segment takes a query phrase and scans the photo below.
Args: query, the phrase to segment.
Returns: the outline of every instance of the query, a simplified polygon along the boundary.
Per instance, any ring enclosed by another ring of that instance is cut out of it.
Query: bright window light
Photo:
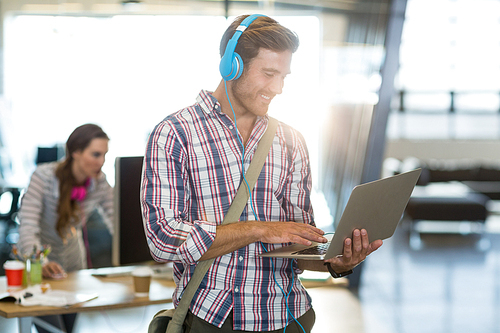
[[[34,167],[36,147],[63,144],[73,129],[84,123],[91,122],[100,125],[111,139],[104,170],[110,183],[114,184],[114,161],[116,156],[143,155],[148,134],[165,116],[195,102],[195,98],[201,89],[214,90],[220,81],[218,69],[220,39],[230,21],[220,16],[158,16],[124,15],[108,17],[53,16],[19,15],[6,20],[5,33],[5,98],[11,117],[1,125],[8,148],[13,159],[14,181],[25,186]],[[299,129],[305,136],[310,150],[313,169],[317,168],[317,136],[322,122],[314,114],[320,115],[318,97],[320,37],[319,23],[317,17],[300,16],[296,17],[275,17],[278,21],[298,34],[301,44],[292,61],[292,74],[286,79],[284,93],[273,102],[270,114]],[[314,170],[314,178],[319,174]]]

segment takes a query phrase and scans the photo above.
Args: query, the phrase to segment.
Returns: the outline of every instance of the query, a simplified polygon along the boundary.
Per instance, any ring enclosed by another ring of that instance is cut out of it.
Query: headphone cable
[[[242,174],[249,193],[250,205],[253,214],[256,222],[258,220],[257,215],[255,211],[253,202],[252,195],[249,184],[245,176],[244,163],[245,151],[245,147],[238,135],[238,131],[235,112],[231,102],[228,94],[226,81],[224,78],[224,83],[226,95],[231,109],[233,114],[234,121],[236,133],[236,137],[239,143],[241,144],[243,151],[241,163],[242,163]],[[290,315],[293,319],[301,328],[304,333],[305,333],[305,330],[298,320],[294,317],[289,308],[288,303],[288,299],[292,289],[294,281],[294,275],[292,271],[292,279],[288,293],[286,293],[276,280],[274,264],[272,258],[269,258],[272,268],[273,274],[273,278],[276,284],[285,297],[286,315],[286,324],[282,332],[285,333],[288,325]],[[268,252],[266,248],[262,242],[260,242],[262,247],[265,252]]]

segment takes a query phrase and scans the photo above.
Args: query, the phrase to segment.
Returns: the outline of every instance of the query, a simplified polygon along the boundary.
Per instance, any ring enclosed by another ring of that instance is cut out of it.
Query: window
[[[36,147],[64,143],[73,129],[88,121],[102,126],[111,139],[104,170],[110,183],[114,184],[114,161],[116,156],[143,155],[148,134],[165,116],[195,102],[195,98],[201,89],[215,90],[220,80],[218,69],[220,39],[230,21],[220,16],[121,15],[105,17],[21,15],[11,17],[6,24],[5,39],[5,98],[11,116],[2,119],[2,131],[13,160],[14,182],[26,185],[34,168]],[[316,118],[304,117],[306,110],[315,109],[314,103],[320,103],[316,97],[319,81],[320,37],[319,20],[313,16],[283,17],[276,19],[298,34],[301,44],[292,61],[292,74],[287,77],[284,92],[273,101],[270,113],[300,130],[311,147],[312,164],[316,166],[317,127],[322,123]]]
[[[408,0],[400,52],[400,68],[395,86],[398,93],[394,100],[392,113],[389,120],[388,136],[392,139],[500,139],[500,1],[496,0]]]

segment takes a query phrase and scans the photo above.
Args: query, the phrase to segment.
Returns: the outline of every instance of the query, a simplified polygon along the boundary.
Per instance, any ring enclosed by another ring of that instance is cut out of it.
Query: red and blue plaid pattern
[[[210,246],[215,238],[217,225],[221,224],[242,180],[242,159],[243,149],[236,138],[236,129],[232,120],[220,111],[220,104],[208,91],[201,91],[195,104],[168,116],[155,127],[149,138],[144,161],[141,198],[145,230],[152,255],[157,262],[174,261],[174,279],[177,286],[173,298],[176,306],[193,272],[197,262]],[[286,325],[286,314],[285,297],[279,287],[288,293],[288,308],[297,319],[311,307],[311,300],[297,277],[298,268],[295,260],[262,258],[257,256],[263,251],[261,243],[253,243],[232,253],[217,258],[202,282],[191,304],[190,310],[197,316],[219,327],[233,308],[235,330],[258,331],[276,330]],[[280,123],[267,159],[252,192],[253,204],[258,221],[292,221],[313,224],[313,212],[310,200],[311,178],[308,154],[303,137],[289,126]],[[244,168],[249,166],[259,141],[267,128],[268,116],[258,119],[245,149]],[[255,220],[248,203],[241,216],[240,221]],[[285,244],[262,244],[269,250]]]

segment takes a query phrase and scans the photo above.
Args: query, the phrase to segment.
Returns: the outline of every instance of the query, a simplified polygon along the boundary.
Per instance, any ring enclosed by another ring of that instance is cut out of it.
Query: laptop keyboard
[[[292,254],[305,255],[322,255],[326,254],[327,251],[330,244],[330,242],[326,243],[323,243],[295,252]]]

